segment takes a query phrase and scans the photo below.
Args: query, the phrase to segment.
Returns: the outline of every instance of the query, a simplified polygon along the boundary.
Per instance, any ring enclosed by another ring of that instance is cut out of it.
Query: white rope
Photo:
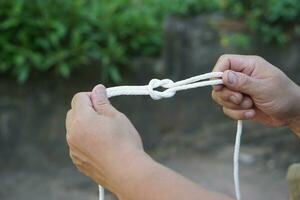
[[[106,90],[108,98],[116,96],[127,95],[149,95],[152,99],[157,100],[164,98],[168,98],[173,97],[176,93],[178,91],[207,86],[210,86],[224,84],[221,78],[224,72],[212,72],[201,75],[195,76],[181,81],[175,82],[169,79],[161,79],[163,80],[155,79],[151,80],[148,85],[138,86],[119,86],[108,88]],[[234,168],[233,172],[235,189],[236,200],[240,200],[241,198],[240,192],[239,177],[239,157],[240,143],[242,131],[242,122],[240,119],[237,124],[236,140],[235,141],[234,156],[233,160]],[[104,200],[104,188],[99,185],[99,200]],[[165,88],[165,91],[160,91],[154,90],[160,87]],[[207,80],[209,79],[215,79],[213,80]]]
[[[99,188],[99,200],[104,200],[105,194],[104,189],[100,184],[98,188]]]
[[[235,187],[236,199],[239,200],[241,199],[240,187],[239,178],[239,160],[240,146],[242,131],[242,121],[240,120],[238,120],[237,124],[237,128],[235,144],[234,151],[234,170],[233,175],[234,173],[234,181]]]

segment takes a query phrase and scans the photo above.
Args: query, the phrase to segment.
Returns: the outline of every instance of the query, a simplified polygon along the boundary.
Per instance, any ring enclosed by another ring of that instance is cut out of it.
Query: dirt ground
[[[46,171],[26,171],[22,170],[14,171],[2,171],[0,174],[1,179],[0,184],[0,200],[55,200],[59,199],[70,200],[93,200],[97,199],[97,186],[87,178],[82,175],[71,165],[61,168],[54,168]],[[211,190],[219,191],[227,194],[233,197],[234,193],[232,170],[232,146],[225,146],[217,152],[212,154],[191,152],[171,153],[161,161],[171,168],[188,177],[194,181]],[[285,178],[286,171],[282,169],[272,169],[259,162],[254,161],[258,155],[256,151],[252,151],[248,148],[247,152],[242,150],[241,159],[241,187],[243,200],[288,200],[287,186]],[[112,195],[107,193],[106,199],[110,200],[115,199]]]

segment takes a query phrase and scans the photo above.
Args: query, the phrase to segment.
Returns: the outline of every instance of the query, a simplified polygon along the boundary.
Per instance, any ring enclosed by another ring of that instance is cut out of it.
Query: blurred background
[[[88,200],[97,199],[97,185],[77,171],[69,158],[65,137],[64,119],[73,95],[80,91],[89,91],[97,84],[102,83],[108,86],[127,84],[147,84],[151,78],[170,78],[174,81],[211,71],[219,56],[225,53],[250,54],[260,55],[287,73],[296,83],[300,84],[300,4],[298,0],[251,0],[96,0],[0,0],[0,199],[7,200],[31,199],[50,200],[58,199],[73,200]],[[111,100],[113,105],[129,117],[142,136],[146,150],[157,160],[197,182],[206,188],[234,195],[232,171],[232,161],[236,122],[224,116],[220,107],[213,103],[210,96],[211,88],[207,87],[178,93],[174,98],[154,101],[149,97],[117,97]],[[252,122],[246,122],[241,146],[241,187],[244,200],[260,199],[269,200],[280,200],[288,198],[287,184],[285,179],[287,168],[290,164],[299,161],[300,144],[296,137],[287,128],[268,128]],[[112,194],[107,193],[107,199],[115,199]]]

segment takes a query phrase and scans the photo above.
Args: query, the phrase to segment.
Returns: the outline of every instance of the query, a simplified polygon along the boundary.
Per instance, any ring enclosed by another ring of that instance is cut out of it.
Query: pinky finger
[[[237,110],[231,109],[224,107],[223,106],[223,110],[224,114],[236,120],[245,120],[252,119],[255,117],[255,113],[256,114],[254,109],[242,110]]]

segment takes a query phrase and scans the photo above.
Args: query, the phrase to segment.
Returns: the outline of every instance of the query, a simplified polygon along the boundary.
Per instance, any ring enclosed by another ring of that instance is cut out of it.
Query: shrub
[[[59,74],[64,77],[68,77],[73,69],[77,67],[86,67],[93,63],[97,63],[102,69],[102,77],[105,78],[109,77],[115,81],[120,81],[119,69],[124,68],[128,69],[131,59],[136,56],[153,56],[159,53],[161,42],[161,23],[163,18],[170,13],[186,13],[190,6],[195,4],[195,0],[186,1],[172,0],[147,0],[143,1],[137,0],[62,0],[31,0],[30,3],[25,0],[0,0],[0,72],[4,73],[12,73],[20,82],[24,82],[33,71],[42,72],[54,72]]]
[[[245,20],[249,27],[252,32],[257,34],[261,37],[263,41],[268,43],[273,42],[278,44],[283,45],[289,42],[296,36],[300,36],[300,4],[298,0],[267,0],[263,1],[259,0],[254,0],[250,1],[244,0],[223,0],[222,7],[225,12],[231,14],[232,16],[241,18]]]
[[[30,72],[34,70],[41,71],[54,70],[66,78],[73,68],[80,65],[84,65],[96,56],[95,54],[97,47],[96,41],[98,37],[93,31],[93,27],[88,22],[88,17],[84,12],[85,2],[81,1],[39,0],[33,0],[29,3],[25,0],[18,0],[8,1],[2,0],[0,4],[0,68],[1,72],[11,72],[17,77],[19,81],[23,82],[27,79]]]
[[[154,56],[159,54],[161,47],[161,24],[165,16],[170,14],[189,15],[194,15],[204,12],[218,11],[236,17],[244,19],[252,31],[261,35],[264,41],[269,42],[286,43],[295,35],[300,35],[299,15],[300,5],[297,0],[268,0],[264,1],[256,0],[251,1],[227,0],[33,0],[29,1],[23,0],[0,0],[0,73],[11,73],[21,82],[25,82],[32,72],[47,72],[56,73],[64,77],[69,77],[74,68],[81,67],[87,67],[93,64],[102,68],[102,78],[117,81],[121,79],[119,70],[130,70],[130,61],[137,56]],[[236,37],[228,38],[222,42],[242,42],[245,47],[249,42],[246,37],[238,33]]]

